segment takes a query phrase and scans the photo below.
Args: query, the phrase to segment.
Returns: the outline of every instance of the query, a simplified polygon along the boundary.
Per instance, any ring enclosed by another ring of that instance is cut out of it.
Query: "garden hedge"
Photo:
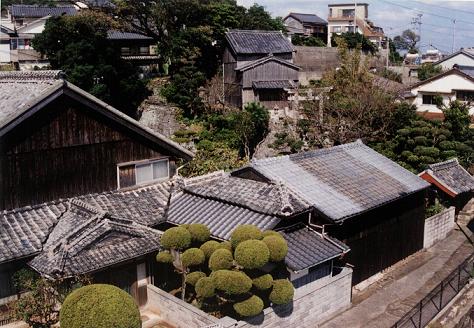
[[[193,241],[195,241],[199,243],[203,243],[209,240],[210,238],[211,233],[209,229],[206,225],[202,224],[196,224],[198,223],[194,224],[188,224],[186,228],[190,233]]]
[[[174,249],[181,250],[185,249],[189,247],[191,243],[191,233],[186,229],[182,227],[173,227],[166,230],[163,234],[160,240],[161,245],[166,249]]]
[[[169,251],[160,251],[156,256],[156,261],[160,263],[172,263],[173,261],[173,257]]]
[[[200,271],[195,271],[186,275],[186,283],[190,285],[195,286],[198,281],[202,278],[206,277],[206,274]]]
[[[221,270],[213,271],[210,276],[213,280],[215,284],[216,289],[221,291],[228,295],[242,294],[246,293],[251,289],[252,285],[252,280],[244,273],[239,271]]]
[[[263,239],[264,238],[268,236],[276,236],[280,237],[284,238],[283,237],[279,232],[272,230],[266,230],[262,232]]]
[[[210,269],[213,271],[221,270],[226,269],[230,269],[233,265],[233,258],[232,254],[229,250],[225,249],[219,249],[215,251],[214,252],[209,259],[209,263],[208,264]]]
[[[279,304],[285,304],[289,303],[293,299],[294,293],[294,288],[291,282],[286,279],[277,279],[279,280],[274,280],[273,284],[273,288],[269,296],[269,300],[273,303],[278,305]]]
[[[210,240],[201,245],[200,248],[204,253],[207,259],[209,259],[212,254],[215,250],[219,249],[220,245],[220,243],[216,241],[212,240]]]
[[[77,289],[68,295],[61,307],[60,314],[60,322],[61,328],[141,328],[140,312],[132,297],[124,291],[117,287],[111,285],[99,284],[94,284]]]
[[[234,310],[241,316],[246,317],[255,316],[262,312],[264,307],[264,304],[262,300],[257,296],[254,295],[249,298],[248,299],[233,305]]]
[[[288,252],[288,245],[285,239],[281,236],[271,235],[273,236],[270,236],[264,237],[262,241],[265,243],[268,248],[270,252],[270,261],[275,262],[279,262],[284,260]]]
[[[183,252],[181,256],[181,260],[184,266],[186,267],[200,265],[205,262],[205,255],[203,251],[201,249],[197,248],[190,248]]]
[[[243,242],[243,241],[255,239],[258,240],[262,239],[263,237],[262,233],[259,228],[253,225],[241,225],[234,230],[231,235],[231,243],[233,248],[235,249],[239,243]]]
[[[215,295],[215,284],[213,279],[209,277],[203,277],[196,282],[195,288],[197,296],[201,298],[207,298],[211,297]]]
[[[227,241],[224,241],[219,244],[219,249],[226,249],[230,251],[231,252],[233,251],[231,242]]]
[[[253,279],[252,282],[253,282],[253,286],[259,290],[266,290],[272,287],[273,283],[273,279],[272,275],[268,274],[265,274],[261,276]]]
[[[247,269],[258,269],[267,264],[270,258],[270,253],[269,249],[266,244],[262,241],[258,240],[247,240],[240,243],[237,247],[234,254],[235,259],[237,263]],[[272,238],[278,238],[277,236]]]

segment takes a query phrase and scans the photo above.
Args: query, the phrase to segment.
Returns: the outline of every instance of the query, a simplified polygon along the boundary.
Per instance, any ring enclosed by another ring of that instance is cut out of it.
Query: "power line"
[[[447,7],[434,4],[430,3],[426,3],[416,0],[412,0],[412,2],[416,2],[422,5],[428,6],[435,7],[443,9],[451,10],[452,11],[456,11],[468,14],[474,15],[474,12],[472,11],[465,10],[461,9]]]

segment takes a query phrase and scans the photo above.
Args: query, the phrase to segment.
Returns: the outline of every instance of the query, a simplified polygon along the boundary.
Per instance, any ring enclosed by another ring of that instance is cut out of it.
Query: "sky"
[[[474,47],[474,0],[455,1],[445,0],[441,1],[432,0],[360,0],[369,4],[369,19],[373,21],[375,25],[383,27],[387,36],[392,37],[400,34],[406,29],[413,28],[412,21],[418,14],[422,14],[421,21],[421,35],[420,48],[424,52],[431,47],[439,50],[444,53],[451,53],[454,45],[455,52],[461,48]],[[238,0],[238,3],[248,7],[255,3],[262,5],[275,16],[285,16],[290,12],[313,13],[327,20],[329,3],[355,3],[351,0],[335,0],[331,1],[317,0]],[[455,35],[453,39],[454,26],[456,27]]]

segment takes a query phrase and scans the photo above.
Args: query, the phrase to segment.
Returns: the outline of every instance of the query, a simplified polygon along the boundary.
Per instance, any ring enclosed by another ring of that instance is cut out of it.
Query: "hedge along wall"
[[[448,234],[454,228],[455,224],[455,207],[451,207],[425,220],[424,237],[424,248],[428,248],[435,244],[436,242],[445,238]]]

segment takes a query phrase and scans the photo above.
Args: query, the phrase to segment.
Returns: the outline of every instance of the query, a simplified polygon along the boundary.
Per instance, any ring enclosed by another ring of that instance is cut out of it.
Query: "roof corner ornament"
[[[278,190],[280,195],[281,207],[280,211],[283,215],[288,216],[292,215],[294,213],[294,209],[290,202],[289,198],[289,194],[287,189],[281,180],[280,180],[277,185]]]

